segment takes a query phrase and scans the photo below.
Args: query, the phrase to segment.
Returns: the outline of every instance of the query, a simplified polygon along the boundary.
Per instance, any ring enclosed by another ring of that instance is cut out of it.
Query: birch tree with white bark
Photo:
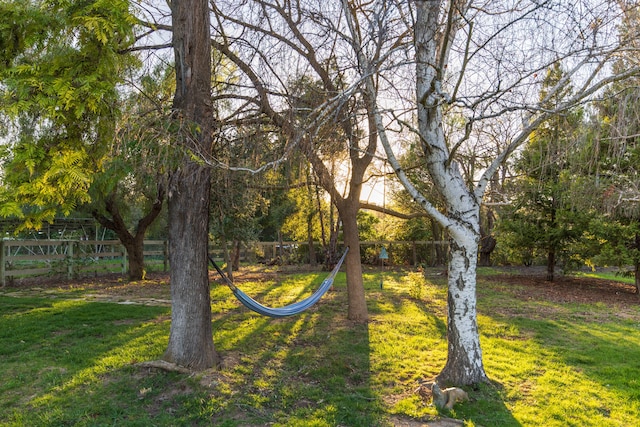
[[[490,180],[512,153],[546,120],[577,105],[593,101],[607,85],[638,73],[637,67],[615,73],[609,65],[630,44],[616,32],[622,12],[616,4],[607,2],[478,2],[454,1],[413,1],[411,11],[414,31],[416,124],[378,106],[376,118],[377,130],[389,162],[406,189],[423,209],[447,230],[451,245],[448,268],[448,358],[445,366],[438,376],[438,381],[460,385],[484,382],[487,378],[483,365],[476,311],[476,270],[480,229],[480,208]],[[409,127],[420,141],[431,180],[445,202],[446,209],[440,211],[411,184],[395,155],[402,149],[392,143],[391,126],[399,124]],[[455,153],[466,144],[483,144],[482,139],[474,139],[472,130],[496,121],[514,122],[514,118],[520,121],[520,128],[505,135],[502,149],[485,153],[492,158],[489,165],[468,183],[463,176]],[[549,110],[544,99],[536,98],[544,71],[559,61],[569,71],[546,95],[553,98],[571,79],[575,87],[574,92]],[[454,113],[466,118],[460,129],[451,128],[445,118]],[[370,99],[377,99],[373,78],[369,77],[365,86]],[[381,68],[382,64],[370,63],[369,69]]]
[[[221,33],[214,38],[214,46],[227,55],[245,75],[244,109],[274,122],[287,134],[290,149],[302,149],[308,156],[325,188],[346,202],[342,210],[343,222],[357,212],[357,195],[364,176],[364,169],[376,152],[378,139],[382,144],[387,160],[415,202],[447,231],[451,241],[448,270],[448,360],[438,379],[462,385],[485,381],[476,312],[476,270],[480,232],[480,208],[490,181],[509,157],[547,118],[594,99],[607,85],[638,73],[636,68],[615,74],[609,65],[628,43],[617,32],[622,7],[614,3],[529,1],[502,2],[444,1],[310,1],[299,2],[262,0],[242,3],[215,2],[214,10]],[[337,181],[322,160],[320,147],[314,145],[314,132],[331,121],[342,129],[350,164],[349,194],[337,194]],[[446,208],[439,209],[413,186],[396,159],[408,132],[419,141],[431,180]],[[292,95],[287,90],[288,84],[306,75],[322,83],[321,106],[307,113],[307,121],[291,120]],[[570,80],[576,89],[552,109],[538,95],[544,72],[558,62],[567,70],[566,77],[548,90],[548,98],[557,95]],[[355,319],[367,318],[361,310],[364,298],[354,265],[356,254],[347,262],[349,286],[351,304],[359,308],[349,315]],[[459,154],[471,147],[484,160],[485,170],[461,166]],[[506,129],[499,144],[486,142],[482,129]],[[474,176],[465,176],[463,170],[475,170]]]

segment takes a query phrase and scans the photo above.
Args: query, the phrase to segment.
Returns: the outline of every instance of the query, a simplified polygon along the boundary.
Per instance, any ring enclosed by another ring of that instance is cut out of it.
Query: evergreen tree
[[[566,249],[571,242],[580,237],[585,224],[585,220],[571,202],[569,190],[573,178],[571,168],[571,156],[578,137],[578,132],[582,117],[581,110],[575,109],[562,114],[557,114],[545,122],[532,134],[515,162],[514,169],[517,177],[511,185],[515,194],[513,208],[503,221],[502,228],[510,234],[508,240],[514,245],[523,249],[523,260],[525,264],[530,264],[536,255],[545,255],[547,270],[547,280],[553,281],[557,263],[562,260],[566,267],[569,259]],[[555,64],[547,73],[540,94],[540,99],[547,98],[549,88],[553,88],[562,79],[564,74],[559,64]],[[553,109],[567,97],[571,95],[572,88],[568,85],[562,90],[548,98],[548,108]]]

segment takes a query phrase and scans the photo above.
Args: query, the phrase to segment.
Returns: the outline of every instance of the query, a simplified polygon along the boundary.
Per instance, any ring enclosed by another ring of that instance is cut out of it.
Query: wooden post
[[[67,241],[67,247],[68,245],[67,254],[67,277],[70,281],[74,276],[74,266],[75,262],[74,255],[74,242],[72,241]]]
[[[418,263],[417,262],[417,249],[416,242],[414,241],[412,241],[412,248],[413,262],[413,266],[416,267]]]
[[[127,253],[126,249],[124,245],[120,245],[121,258],[122,274],[126,274],[127,272]]]
[[[164,272],[168,271],[168,240],[164,240],[163,245],[163,270]]]
[[[4,240],[0,240],[0,278],[2,287],[5,287],[6,283],[5,276],[6,271],[5,270],[5,249]]]

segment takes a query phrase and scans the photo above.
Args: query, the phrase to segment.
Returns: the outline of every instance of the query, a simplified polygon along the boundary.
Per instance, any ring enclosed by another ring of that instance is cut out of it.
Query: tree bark
[[[492,265],[491,256],[492,252],[496,245],[496,239],[492,236],[484,236],[481,242],[481,248],[480,252],[479,265],[484,267],[488,267]]]
[[[169,219],[169,256],[171,272],[172,319],[168,347],[163,357],[166,361],[195,370],[200,370],[216,366],[218,359],[213,343],[208,273],[208,235],[211,176],[210,169],[193,161],[186,151],[196,150],[205,155],[210,154],[212,138],[211,71],[211,58],[209,6],[207,0],[172,0],[171,5],[176,74],[176,89],[173,105],[176,121],[182,132],[179,139],[186,149],[180,165],[170,178],[168,203]]]
[[[216,366],[217,356],[212,338],[212,329],[207,259],[208,241],[209,195],[210,170],[192,162],[187,162],[171,178],[172,190],[169,197],[169,258],[171,269],[171,287],[172,309],[170,334],[168,347],[163,357],[166,361],[195,370],[200,370]]]
[[[483,367],[477,322],[476,299],[476,266],[478,239],[473,232],[469,232],[468,238],[463,241],[451,240],[448,273],[448,316],[447,323],[448,355],[446,365],[437,377],[440,383],[445,384],[468,385],[488,381]]]
[[[496,246],[497,242],[492,233],[494,226],[495,217],[491,209],[487,209],[484,217],[486,221],[481,221],[480,233],[481,235],[479,265],[482,266],[491,266],[491,255]]]
[[[147,229],[155,220],[161,212],[165,193],[164,185],[159,182],[157,190],[157,196],[153,203],[149,212],[140,219],[137,224],[134,233],[130,232],[119,210],[115,192],[109,195],[105,201],[105,208],[110,217],[109,218],[96,210],[92,212],[93,217],[104,227],[115,232],[120,242],[124,245],[127,252],[128,268],[128,277],[131,281],[143,279],[145,274],[144,265],[144,239]]]
[[[342,219],[344,245],[350,248],[345,260],[346,264],[346,275],[348,298],[348,319],[356,322],[363,323],[368,321],[368,313],[365,296],[362,271],[360,248],[360,242],[357,224],[357,216],[358,206],[351,203],[339,203],[340,218]]]
[[[555,266],[556,262],[556,257],[555,246],[554,248],[553,246],[549,248],[547,255],[547,264],[546,281],[550,282],[554,281]]]
[[[128,268],[128,277],[130,281],[140,280],[144,279],[146,273],[144,267],[144,235],[136,235],[131,242],[123,243],[127,252]]]
[[[457,164],[453,161],[447,145],[442,123],[442,96],[439,92],[442,82],[446,60],[444,56],[449,41],[438,32],[440,2],[416,2],[416,22],[414,30],[414,39],[416,54],[416,88],[418,128],[428,168],[435,187],[445,201],[447,208],[446,216],[437,211],[422,197],[422,205],[432,211],[432,215],[447,231],[451,239],[448,272],[448,313],[447,326],[448,348],[447,363],[437,378],[443,383],[466,385],[488,381],[483,366],[476,315],[476,274],[478,247],[480,236],[480,198],[469,190]]]
[[[233,253],[232,257],[231,266],[233,271],[239,271],[240,265],[241,246],[241,242],[238,240],[234,240],[233,245]]]

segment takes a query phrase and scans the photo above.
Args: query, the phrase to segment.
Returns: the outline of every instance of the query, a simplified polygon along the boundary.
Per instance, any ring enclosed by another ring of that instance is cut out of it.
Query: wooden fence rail
[[[127,268],[126,248],[117,240],[0,240],[0,285],[4,286],[15,278],[43,275],[56,276],[65,276],[70,279],[82,276],[113,272],[126,274]],[[391,241],[362,241],[361,252],[364,261],[372,263],[376,260],[379,249],[384,245],[395,256],[396,262],[406,264],[433,263],[436,258],[436,249],[441,253],[446,248],[447,242],[437,241],[417,241],[411,242]],[[240,260],[253,262],[284,257],[290,262],[307,262],[303,259],[308,250],[308,244],[297,242],[256,242],[243,247],[240,254]],[[145,266],[149,269],[167,271],[169,267],[167,242],[163,240],[144,240]],[[221,248],[212,246],[209,253],[219,260],[223,258]]]
[[[1,240],[0,245],[0,280],[3,287],[14,278],[43,275],[65,276],[70,279],[84,275],[113,272],[126,273],[127,267],[126,248],[117,240]],[[145,263],[160,264],[165,271],[168,267],[167,260],[167,246],[164,240],[149,240],[144,242]]]

